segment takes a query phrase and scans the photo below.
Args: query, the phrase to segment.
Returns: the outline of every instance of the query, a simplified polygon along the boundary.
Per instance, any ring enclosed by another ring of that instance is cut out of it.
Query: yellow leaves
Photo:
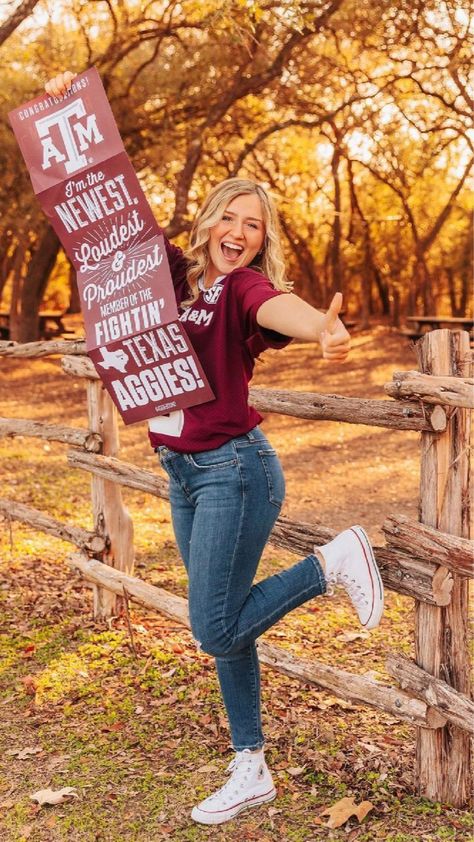
[[[369,801],[363,801],[360,805],[356,805],[353,797],[344,797],[333,805],[322,812],[319,816],[329,816],[327,822],[323,822],[317,819],[317,823],[332,829],[340,827],[351,817],[355,815],[360,823],[375,806]]]
[[[66,696],[72,691],[80,687],[90,678],[85,661],[75,653],[68,653],[64,652],[58,658],[54,659],[36,676],[35,705],[40,706],[46,702],[58,701]]]

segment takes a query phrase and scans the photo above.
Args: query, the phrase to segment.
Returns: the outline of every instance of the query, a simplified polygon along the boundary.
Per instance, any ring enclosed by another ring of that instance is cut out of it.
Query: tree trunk
[[[302,297],[310,303],[318,307],[323,305],[324,299],[315,258],[305,240],[294,233],[286,219],[280,214],[281,226],[286,237],[287,238],[299,267],[302,279],[302,282],[299,290]]]
[[[434,302],[432,286],[432,281],[426,260],[424,255],[421,251],[421,244],[417,243],[417,254],[414,272],[415,278],[415,309],[418,305],[418,301],[420,301],[423,315],[427,315],[434,314]]]
[[[4,289],[14,268],[19,259],[20,245],[18,241],[14,242],[14,237],[11,231],[4,231],[0,240],[0,301],[1,301]]]
[[[12,306],[10,320],[10,338],[19,342],[33,341],[39,339],[39,325],[38,312],[50,274],[54,266],[59,248],[59,240],[53,229],[48,225],[40,234],[25,273],[18,276],[16,280],[16,287],[12,301]]]
[[[69,263],[69,274],[68,278],[70,293],[70,298],[67,310],[67,314],[77,314],[81,313],[81,305],[78,286],[76,276],[76,271],[71,263]]]
[[[387,284],[384,280],[381,273],[378,268],[374,264],[374,271],[373,276],[378,291],[381,304],[382,314],[385,316],[389,316],[390,312],[390,303],[389,288]]]
[[[332,227],[332,238],[330,248],[330,257],[332,280],[331,298],[335,292],[340,291],[344,294],[343,274],[341,258],[341,190],[339,168],[341,157],[341,152],[336,143],[331,162],[331,168],[334,185],[334,219]]]
[[[450,303],[450,307],[452,316],[457,317],[461,315],[458,305],[456,297],[455,280],[455,276],[454,271],[452,267],[446,267],[444,271],[446,277],[449,297]]]

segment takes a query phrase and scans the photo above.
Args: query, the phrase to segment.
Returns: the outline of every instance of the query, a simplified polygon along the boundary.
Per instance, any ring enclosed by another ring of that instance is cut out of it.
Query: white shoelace
[[[219,801],[222,797],[222,803],[227,803],[226,795],[238,795],[240,791],[244,789],[249,779],[249,775],[251,771],[251,762],[248,757],[237,754],[227,766],[226,772],[232,772],[231,776],[228,781],[206,800],[209,803],[218,797]]]
[[[331,596],[334,592],[334,587],[338,585],[344,588],[355,606],[363,607],[369,604],[366,593],[362,590],[361,586],[354,579],[350,579],[347,574],[341,575],[337,574],[329,577],[327,581],[327,594]]]

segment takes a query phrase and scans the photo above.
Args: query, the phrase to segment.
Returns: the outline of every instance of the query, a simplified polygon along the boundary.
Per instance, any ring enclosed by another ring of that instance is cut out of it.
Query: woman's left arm
[[[336,362],[345,360],[350,350],[350,336],[339,317],[339,313],[342,306],[342,294],[338,292],[335,295],[327,312],[323,313],[310,305],[302,299],[291,293],[276,296],[266,301],[259,307],[256,317],[257,323],[262,327],[305,341],[320,341],[324,359]]]

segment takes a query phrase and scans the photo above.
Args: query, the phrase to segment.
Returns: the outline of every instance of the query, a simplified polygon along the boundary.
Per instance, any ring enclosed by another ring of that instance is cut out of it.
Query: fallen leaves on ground
[[[213,658],[196,652],[190,633],[172,620],[130,603],[130,622],[140,659],[130,659],[129,629],[123,617],[94,622],[89,587],[63,563],[71,547],[13,521],[0,535],[0,597],[3,621],[0,684],[0,756],[7,756],[7,782],[0,783],[0,839],[58,840],[187,840],[206,831],[191,827],[190,807],[225,781],[223,770],[231,758],[229,736],[219,698]],[[279,801],[240,816],[233,827],[212,828],[212,842],[315,840],[393,839],[394,827],[400,838],[437,839],[456,827],[456,841],[471,840],[466,813],[443,807],[442,813],[413,796],[414,729],[379,711],[341,700],[323,690],[269,670],[263,673],[263,705],[270,766],[278,781]],[[322,424],[270,414],[264,428],[284,461],[288,492],[285,513],[294,519],[323,522],[337,530],[360,518],[376,541],[384,539],[379,528],[396,499],[396,511],[414,516],[419,455],[418,434],[328,422]],[[387,600],[387,622],[370,634],[359,628],[345,597],[308,603],[286,617],[266,635],[295,654],[379,678],[388,647],[410,652],[413,605],[407,598],[390,593]],[[293,345],[260,369],[260,387],[326,391],[376,398],[392,370],[414,367],[401,357],[399,336],[378,331],[355,340],[355,377],[314,362],[313,345]],[[41,442],[0,440],[3,482],[10,495],[58,517],[90,528],[90,490],[81,473],[65,467],[63,446],[54,443],[45,460]],[[81,427],[85,418],[85,388],[64,377],[58,361],[7,360],[4,414],[41,420]],[[172,535],[168,504],[127,488],[127,504],[134,518],[138,576],[184,597],[187,585]],[[121,458],[153,471],[156,457],[148,454],[143,428],[132,424],[121,430]],[[258,576],[270,575],[295,561],[295,555],[269,547],[264,554]],[[331,812],[319,817],[320,811],[333,809],[341,796],[355,794],[338,830],[330,830]],[[62,671],[55,679],[56,696],[46,698],[44,690],[58,663],[72,663],[75,680],[65,684]],[[30,792],[50,786],[59,806],[44,809]],[[361,825],[364,803],[375,809]],[[59,789],[68,779],[78,787]],[[28,752],[41,743],[42,753]]]
[[[333,805],[322,812],[319,816],[329,816],[328,822],[322,823],[327,827],[333,829],[340,827],[352,816],[355,815],[360,823],[365,817],[375,806],[369,801],[363,801],[360,805],[356,805],[353,797],[344,797]]]
[[[36,746],[32,747],[26,747],[23,749],[12,749],[7,751],[6,754],[9,756],[15,756],[21,760],[29,758],[31,756],[41,753],[43,750],[41,746]]]
[[[64,787],[59,790],[45,789],[39,790],[30,796],[30,799],[37,802],[40,807],[46,804],[53,805],[59,804],[70,798],[77,798],[79,797],[75,787]]]

